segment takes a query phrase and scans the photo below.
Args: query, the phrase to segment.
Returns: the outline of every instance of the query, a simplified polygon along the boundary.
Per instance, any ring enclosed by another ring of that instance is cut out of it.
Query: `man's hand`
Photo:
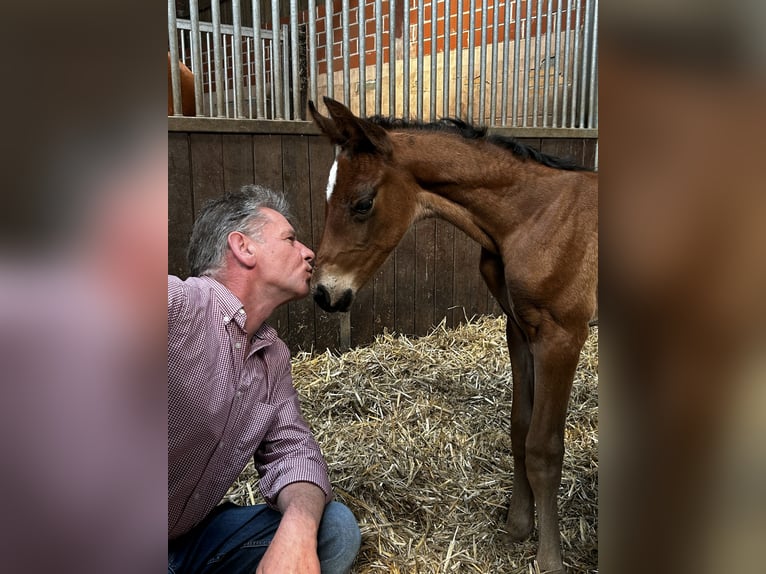
[[[257,569],[256,574],[320,574],[320,566],[317,550],[317,535],[325,504],[325,493],[314,484],[301,482],[288,485],[280,491],[277,502],[283,516],[276,533]]]

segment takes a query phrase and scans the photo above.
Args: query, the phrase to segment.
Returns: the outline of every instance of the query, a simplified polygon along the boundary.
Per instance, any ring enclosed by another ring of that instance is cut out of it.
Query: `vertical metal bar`
[[[485,117],[486,91],[486,70],[487,48],[487,0],[482,0],[481,29],[480,61],[479,80],[480,84],[479,89],[480,94],[479,103],[479,123],[484,125],[486,121]]]
[[[562,18],[561,0],[556,0],[557,4],[555,27],[555,46],[554,51],[555,55],[554,74],[553,99],[552,127],[559,127],[559,83],[560,73],[561,51],[561,16]]]
[[[538,123],[539,107],[539,74],[541,63],[541,51],[542,19],[542,0],[537,1],[536,25],[535,50],[534,84],[533,103],[534,112],[533,121],[533,127],[537,127]]]
[[[314,102],[318,102],[317,83],[318,70],[316,53],[317,49],[316,42],[316,19],[317,15],[316,4],[316,0],[309,0],[308,5],[308,41],[309,63],[309,99]]]
[[[256,118],[265,118],[265,98],[263,92],[265,84],[265,75],[262,71],[263,67],[264,57],[261,34],[261,18],[260,1],[254,1],[252,4],[252,16],[254,35],[253,43],[255,71],[254,72],[255,97],[256,101]]]
[[[234,31],[233,36],[233,49],[234,109],[234,113],[235,117],[240,118],[244,117],[244,100],[242,91],[244,84],[242,70],[242,38],[241,21],[240,0],[232,0],[232,19]]]
[[[350,15],[349,0],[342,0],[342,50],[343,72],[343,102],[346,106],[350,106],[350,75],[349,46],[350,42],[349,31],[349,23]]]
[[[253,102],[252,79],[253,72],[252,67],[252,60],[251,37],[246,37],[246,46],[247,76],[246,74],[247,82],[248,104],[248,119],[253,119]]]
[[[529,87],[530,59],[531,59],[530,47],[531,25],[531,4],[532,0],[526,0],[526,18],[524,50],[524,72],[523,81],[524,85],[523,100],[523,109],[522,126],[527,128],[528,121]]]
[[[418,9],[417,34],[418,38],[417,43],[417,120],[422,122],[423,116],[423,79],[424,51],[424,41],[423,37],[424,29],[424,0],[418,0]]]
[[[493,7],[493,22],[492,45],[492,55],[490,81],[490,114],[489,125],[494,126],[496,122],[497,77],[498,59],[498,46],[499,24],[499,4],[498,0],[494,0]]]
[[[548,127],[548,112],[549,106],[548,104],[550,88],[549,70],[551,65],[551,41],[552,27],[552,0],[547,0],[546,21],[545,50],[545,65],[543,70],[544,74],[543,105],[543,127]]]
[[[395,15],[395,0],[390,0],[389,7],[389,114],[392,118],[396,116],[396,58]]]
[[[438,20],[438,4],[437,0],[431,0],[431,38],[430,61],[430,103],[429,116],[431,121],[436,120],[436,103],[437,99],[436,94],[437,86],[438,64],[438,51],[437,47],[438,39],[437,37],[438,33],[437,18]]]
[[[264,101],[269,101],[269,109],[266,116],[271,119],[275,118],[276,105],[275,102],[275,87],[273,77],[274,73],[273,66],[269,69],[271,81],[267,83],[264,83]],[[274,35],[272,34],[271,43],[267,45],[271,47],[268,50],[268,56],[269,63],[273,58],[273,53]],[[263,61],[263,73],[265,79],[267,76],[266,60]],[[266,43],[264,40],[264,54],[266,54]]]
[[[375,39],[376,61],[375,96],[375,114],[381,114],[382,100],[382,79],[383,59],[382,36],[382,0],[375,0]]]
[[[457,14],[456,37],[456,51],[455,66],[456,70],[455,81],[455,117],[461,118],[462,96],[463,87],[462,86],[462,61],[463,41],[462,37],[463,31],[463,0],[457,0]]]
[[[194,74],[194,83],[196,115],[202,117],[204,108],[203,95],[203,77],[200,36],[198,0],[190,0],[191,38],[192,60],[192,70]]]
[[[467,101],[467,119],[469,123],[474,122],[473,113],[474,73],[475,49],[475,0],[470,0],[469,11],[468,53],[468,63],[467,78],[468,82]]]
[[[501,126],[507,126],[507,119],[508,79],[508,75],[510,52],[510,19],[511,9],[510,2],[504,4],[504,16],[503,20],[504,26],[503,49],[503,59],[501,105]]]
[[[333,4],[332,0],[325,0],[325,32],[326,36],[325,40],[326,48],[327,88],[327,94],[330,98],[334,98],[334,84],[333,61],[334,60],[333,47],[334,32],[333,27]]]
[[[581,8],[582,0],[577,0],[576,10],[576,14],[574,22],[574,38],[573,59],[571,109],[571,127],[581,127],[576,125],[577,109],[579,82],[579,71],[578,60],[580,56],[580,30]]]
[[[409,108],[410,104],[410,0],[405,0],[404,9],[403,36],[403,118],[409,118],[410,110]]]
[[[597,62],[598,56],[597,46],[598,32],[598,0],[593,0],[594,4],[593,11],[592,38],[592,45],[590,57],[590,88],[589,90],[590,104],[589,108],[590,112],[587,128],[593,128],[597,127],[598,121],[598,104],[597,100],[598,96],[597,80],[598,66]]]
[[[283,84],[281,54],[281,28],[280,21],[279,0],[271,0],[271,19],[273,35],[271,56],[271,72],[273,97],[272,101],[275,108],[274,115],[274,119],[284,119]]]
[[[298,35],[298,0],[290,0],[290,55],[291,71],[292,111],[288,115],[290,119],[297,120],[302,119],[301,100],[301,86]]]
[[[571,16],[572,0],[567,0],[567,10],[565,24],[565,39],[564,60],[563,83],[562,106],[562,114],[561,127],[570,127],[569,122],[569,82],[570,74],[571,42]]]
[[[171,79],[171,83],[173,94],[173,115],[182,115],[182,100],[179,62],[178,43],[176,25],[176,9],[175,0],[168,0],[168,34],[170,53]]]
[[[359,3],[357,10],[358,38],[359,68],[359,112],[360,116],[366,116],[366,27],[366,8],[365,1],[363,0]]]
[[[589,94],[586,88],[586,80],[589,88],[590,83],[588,75],[589,70],[587,54],[591,40],[593,0],[586,0],[586,6],[584,28],[583,53],[582,58],[582,80],[583,84],[580,96],[580,114],[579,127],[586,128],[586,99]]]
[[[223,60],[224,64],[223,71],[224,97],[225,117],[229,118],[229,106],[228,83],[228,65],[227,67],[228,59],[228,46],[227,41],[225,36],[222,36],[223,54]]]
[[[450,54],[451,50],[450,29],[450,13],[451,11],[450,0],[444,0],[444,40],[443,63],[443,99],[442,116],[451,116],[450,111],[449,101],[451,72],[450,67]]]
[[[512,112],[511,125],[514,127],[518,126],[518,109],[519,87],[520,44],[521,42],[521,0],[515,0],[515,16],[514,45],[512,91]]]
[[[208,80],[208,89],[209,111],[209,116],[213,117],[213,96],[214,90],[213,71],[213,64],[211,60],[211,55],[212,51],[211,46],[211,34],[206,32],[206,44]]]
[[[213,25],[213,36],[214,56],[215,78],[216,106],[216,113],[217,117],[224,117],[224,90],[226,82],[224,75],[221,44],[222,40],[220,21],[220,5],[219,0],[212,0],[211,4]]]
[[[284,115],[285,119],[291,119],[290,108],[291,108],[290,95],[290,73],[289,50],[288,42],[289,34],[289,24],[281,25],[281,36],[284,42],[282,46],[282,69],[283,105]]]

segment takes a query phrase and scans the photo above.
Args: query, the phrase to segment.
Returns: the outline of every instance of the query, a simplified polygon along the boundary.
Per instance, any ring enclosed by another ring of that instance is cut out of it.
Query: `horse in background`
[[[438,217],[452,223],[481,245],[479,267],[482,276],[507,317],[506,333],[513,375],[511,434],[514,465],[513,488],[505,528],[510,539],[523,540],[532,533],[537,508],[539,535],[537,559],[541,571],[563,573],[557,499],[562,473],[565,419],[579,353],[588,335],[590,321],[597,316],[598,250],[598,174],[538,151],[510,138],[494,136],[454,118],[428,124],[380,118],[359,119],[344,105],[325,96],[324,102],[331,116],[325,118],[310,101],[309,110],[315,123],[337,148],[328,183],[325,226],[318,250],[312,284],[314,300],[326,311],[347,311],[357,291],[371,278],[413,224],[425,218]]]
[[[180,77],[181,82],[182,112],[182,116],[196,116],[196,108],[193,73],[183,62],[179,61]],[[171,70],[171,59],[170,52],[168,52],[168,116],[174,115],[173,104],[173,92]]]

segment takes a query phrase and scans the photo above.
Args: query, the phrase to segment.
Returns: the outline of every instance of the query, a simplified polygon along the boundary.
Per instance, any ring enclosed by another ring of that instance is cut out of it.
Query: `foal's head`
[[[396,246],[415,218],[416,206],[414,195],[406,190],[411,185],[406,174],[396,169],[393,142],[385,129],[367,120],[354,116],[350,110],[340,103],[325,97],[324,100],[331,117],[322,116],[310,101],[309,108],[315,122],[336,147],[336,157],[328,180],[325,226],[317,254],[315,271],[312,280],[314,299],[325,311],[347,311],[355,294],[368,280]]]

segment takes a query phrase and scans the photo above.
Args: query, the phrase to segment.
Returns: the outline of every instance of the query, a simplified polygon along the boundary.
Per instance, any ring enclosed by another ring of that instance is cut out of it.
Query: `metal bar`
[[[395,0],[390,0],[389,7],[389,115],[393,118],[396,114],[396,64],[395,9]]]
[[[457,0],[457,16],[456,35],[455,82],[455,117],[461,118],[462,94],[463,89],[462,84],[462,61],[463,41],[462,37],[463,31],[463,0]]]
[[[363,0],[357,8],[358,40],[359,66],[359,112],[360,116],[366,116],[366,31],[365,26],[366,6]]]
[[[220,5],[219,0],[212,0],[211,4],[213,25],[213,37],[214,57],[216,104],[216,113],[217,117],[224,117],[224,93],[222,90],[222,83],[225,87],[225,80],[222,60],[221,47],[222,38],[221,34],[220,13]]]
[[[334,58],[333,47],[333,38],[334,34],[333,25],[333,4],[332,0],[325,0],[325,35],[326,55],[327,95],[334,99],[334,81],[333,62]]]
[[[469,123],[473,122],[473,112],[474,72],[475,50],[475,0],[470,0],[469,11],[468,53],[468,64],[467,77],[468,81],[467,100],[467,119]]]
[[[424,42],[423,38],[424,26],[424,0],[418,0],[417,41],[417,120],[422,122],[423,116],[423,86]]]
[[[222,36],[223,54],[223,59],[224,65],[223,69],[224,91],[224,95],[225,115],[228,119],[229,115],[229,94],[228,81],[229,77],[228,70],[228,48],[227,39]]]
[[[342,38],[343,86],[343,101],[346,106],[350,106],[350,70],[349,49],[350,39],[349,24],[350,15],[349,0],[342,0],[342,12],[341,16]]]
[[[580,56],[580,31],[581,8],[582,0],[577,0],[574,36],[573,61],[571,108],[571,127],[581,127],[576,125],[577,103],[578,99],[579,77],[579,71],[578,60]]]
[[[247,76],[246,74],[247,82],[248,104],[248,119],[253,119],[253,100],[252,79],[253,73],[251,53],[252,55],[251,43],[252,39],[248,36],[246,39],[246,46]]]
[[[512,112],[511,125],[515,127],[519,125],[518,120],[519,75],[520,55],[521,33],[521,0],[515,0],[515,28],[513,65],[512,94]]]
[[[559,87],[561,52],[561,21],[562,15],[561,4],[561,0],[557,0],[557,5],[555,31],[555,46],[554,51],[555,55],[554,74],[553,99],[552,127],[558,127],[559,123]]]
[[[173,115],[182,115],[182,100],[180,74],[177,31],[176,24],[176,8],[174,0],[168,0],[168,33],[170,57],[171,77],[171,83],[173,94]]]
[[[582,83],[580,93],[579,118],[578,127],[586,127],[585,123],[586,107],[587,92],[586,88],[588,80],[588,64],[586,56],[590,41],[590,26],[592,2],[589,0],[585,0],[585,10],[583,34],[581,65]]]
[[[271,19],[273,35],[271,58],[271,66],[272,90],[273,94],[272,101],[275,107],[274,116],[277,119],[284,119],[283,86],[281,52],[281,32],[279,6],[279,0],[271,0]]]
[[[485,120],[486,88],[486,71],[487,49],[487,0],[482,0],[481,29],[480,61],[479,80],[480,84],[479,89],[480,96],[479,101],[479,123],[483,125],[487,121]]]
[[[537,4],[536,23],[535,30],[536,30],[534,58],[535,57],[534,77],[533,86],[534,84],[533,101],[534,114],[533,117],[533,127],[538,127],[539,103],[539,70],[541,63],[541,51],[542,19],[541,15],[542,9],[542,0],[538,0]]]
[[[504,24],[503,51],[502,89],[501,98],[501,125],[506,127],[507,123],[508,77],[508,73],[510,53],[510,20],[511,8],[510,3],[504,3],[504,16],[503,20]]]
[[[552,23],[552,0],[548,0],[546,13],[547,19],[545,41],[545,66],[543,70],[544,74],[543,105],[543,127],[548,127],[548,114],[549,104],[548,106],[550,84],[549,73],[551,53],[550,49],[551,45]]]
[[[563,85],[561,120],[561,127],[569,127],[569,105],[569,88],[571,48],[571,16],[572,0],[567,0],[567,13],[565,23],[565,37]]]
[[[316,35],[316,21],[317,17],[316,0],[309,0],[308,4],[309,8],[308,19],[308,41],[309,63],[309,99],[314,102],[318,102],[318,96],[317,79],[318,73]]]
[[[265,76],[261,70],[261,64],[264,60],[261,34],[261,18],[260,1],[254,1],[252,5],[253,35],[253,46],[255,66],[256,67],[254,76],[256,107],[256,117],[260,119],[265,117],[265,99],[263,92],[265,81]]]
[[[493,7],[493,22],[492,45],[492,55],[490,81],[490,112],[489,125],[494,126],[496,122],[497,90],[498,47],[499,23],[499,4],[498,0],[494,0]]]
[[[242,69],[242,40],[241,19],[240,0],[232,0],[232,13],[234,30],[233,41],[234,93],[235,105],[234,107],[235,117],[240,118],[244,117],[244,96],[242,91],[244,84]]]
[[[290,30],[291,52],[292,90],[292,110],[291,119],[296,120],[301,120],[303,115],[301,107],[301,86],[298,35],[298,0],[290,0]]]
[[[451,77],[450,64],[451,41],[450,38],[450,13],[451,11],[450,0],[444,0],[444,39],[443,62],[443,93],[442,116],[450,116],[449,108],[450,78]]]
[[[592,35],[592,47],[590,57],[590,64],[591,68],[590,77],[590,116],[587,128],[596,128],[598,124],[598,89],[597,85],[598,65],[598,49],[597,45],[598,39],[598,0],[594,0]]]
[[[281,47],[282,63],[283,108],[285,119],[289,120],[292,117],[290,111],[290,80],[288,43],[289,33],[289,24],[280,25],[281,31],[281,37],[284,43]]]
[[[191,36],[192,62],[192,71],[194,75],[195,107],[197,116],[202,116],[204,111],[203,88],[203,77],[201,49],[199,18],[198,0],[190,0]]]
[[[430,120],[433,121],[436,119],[436,103],[437,101],[436,92],[438,69],[438,50],[437,46],[438,42],[438,28],[437,24],[438,14],[438,4],[436,0],[431,0],[431,38],[430,61],[430,107],[429,112]]]
[[[213,66],[211,59],[211,34],[207,33],[205,37],[206,39],[206,44],[208,79],[208,89],[209,111],[208,116],[213,117],[213,95],[214,91]]]
[[[526,20],[525,31],[524,54],[524,74],[523,79],[524,85],[522,113],[522,127],[527,127],[528,123],[529,84],[530,60],[531,56],[529,46],[530,48],[531,24],[531,0],[526,0]]]
[[[375,0],[375,38],[376,60],[375,95],[375,114],[380,115],[382,104],[382,78],[383,60],[382,37],[382,0]]]
[[[410,100],[410,0],[406,0],[404,7],[403,38],[403,118],[409,118],[410,112],[409,108]]]

